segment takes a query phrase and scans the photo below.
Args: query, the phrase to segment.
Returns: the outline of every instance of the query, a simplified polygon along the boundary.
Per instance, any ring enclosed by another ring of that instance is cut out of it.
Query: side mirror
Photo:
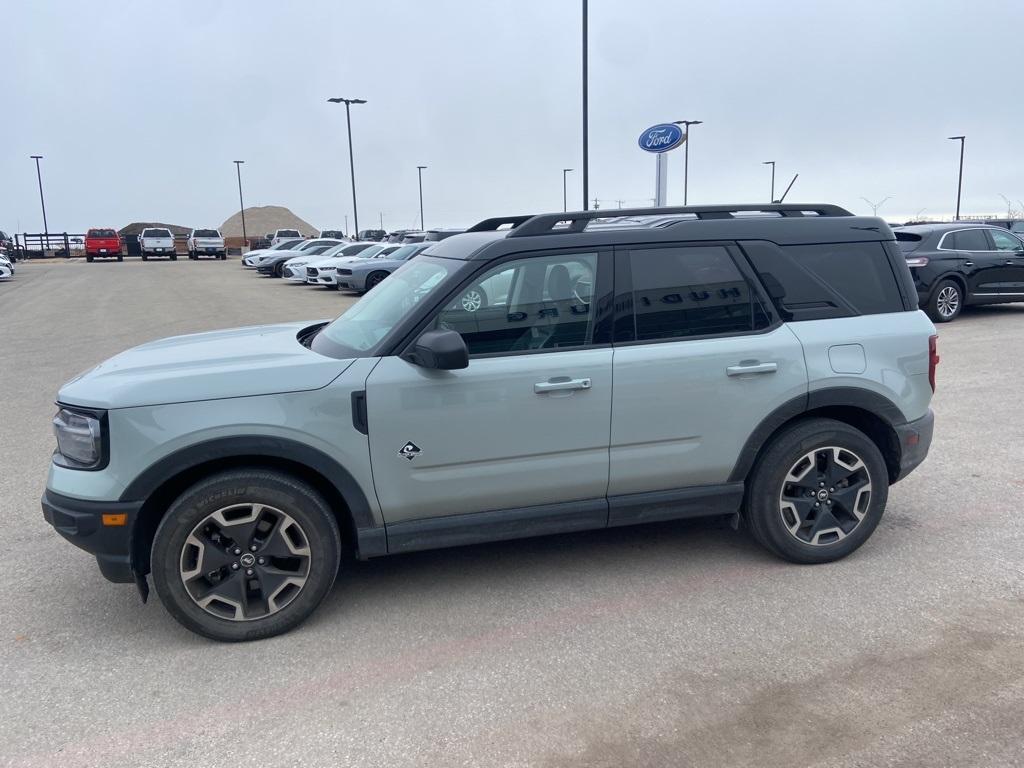
[[[464,369],[468,367],[468,350],[465,341],[458,332],[451,330],[433,330],[423,333],[415,343],[411,351],[403,356],[407,361],[425,368],[444,370]]]

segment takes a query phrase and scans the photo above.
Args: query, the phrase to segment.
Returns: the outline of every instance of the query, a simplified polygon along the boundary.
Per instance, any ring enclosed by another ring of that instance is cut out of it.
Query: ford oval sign
[[[643,131],[638,140],[640,148],[647,152],[658,153],[670,151],[684,142],[685,136],[681,128],[674,124],[658,124]]]

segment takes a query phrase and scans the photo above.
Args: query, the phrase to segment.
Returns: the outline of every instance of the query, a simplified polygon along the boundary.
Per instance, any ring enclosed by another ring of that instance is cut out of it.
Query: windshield
[[[194,237],[200,237],[215,238],[220,237],[218,230],[208,229],[201,229],[199,230],[195,230],[193,234]]]
[[[373,348],[407,315],[422,301],[441,285],[445,278],[455,270],[461,262],[443,259],[425,257],[403,266],[382,283],[368,293],[339,318],[325,327],[321,334],[340,348],[343,356],[357,356]]]
[[[406,260],[424,248],[417,245],[409,245],[400,247],[385,256],[386,258],[394,260]]]

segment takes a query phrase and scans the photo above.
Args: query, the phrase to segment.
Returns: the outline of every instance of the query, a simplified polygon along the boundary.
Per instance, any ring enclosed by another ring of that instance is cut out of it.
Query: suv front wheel
[[[291,476],[268,470],[236,470],[218,474],[197,483],[175,501],[157,529],[152,551],[152,574],[156,590],[168,611],[188,629],[218,641],[239,641],[265,638],[287,632],[308,617],[328,593],[336,578],[340,560],[340,533],[327,502],[313,488]]]
[[[886,504],[889,483],[885,461],[875,443],[860,431],[844,423],[828,419],[813,419],[798,423],[779,434],[766,449],[755,468],[749,485],[745,514],[755,539],[778,556],[796,563],[819,563],[837,560],[853,552],[867,540],[880,521]]]

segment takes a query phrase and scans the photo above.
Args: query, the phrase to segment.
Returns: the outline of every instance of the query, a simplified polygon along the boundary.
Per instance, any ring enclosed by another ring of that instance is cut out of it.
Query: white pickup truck
[[[225,240],[219,231],[215,229],[193,229],[190,234],[187,245],[189,260],[196,260],[202,255],[211,255],[221,260],[226,260],[226,253]]]
[[[294,239],[303,237],[297,229],[277,229],[271,237],[271,246],[276,245],[283,240]]]
[[[139,243],[142,260],[146,261],[151,256],[167,256],[173,261],[178,260],[175,252],[174,237],[168,229],[162,228],[144,228],[139,237]]]

